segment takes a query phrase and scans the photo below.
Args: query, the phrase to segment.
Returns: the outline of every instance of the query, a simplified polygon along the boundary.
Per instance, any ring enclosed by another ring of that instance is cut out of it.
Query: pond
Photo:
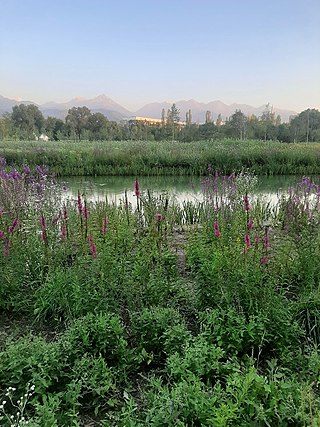
[[[113,202],[118,205],[124,198],[125,189],[127,191],[128,201],[134,204],[135,198],[133,189],[135,177],[111,176],[105,176],[101,177],[65,177],[62,181],[66,183],[67,189],[67,196],[72,199],[76,199],[78,190],[80,190],[81,194],[85,194],[87,199],[91,201],[104,201],[107,199],[109,203]],[[204,198],[201,188],[201,182],[205,179],[200,177],[180,176],[162,176],[158,177],[152,176],[144,176],[139,178],[140,187],[142,192],[150,190],[156,194],[166,192],[179,203],[186,201],[200,201]],[[258,177],[258,184],[255,191],[257,195],[266,197],[267,199],[276,201],[278,192],[287,191],[288,188],[301,180],[301,176],[294,176],[262,176]]]

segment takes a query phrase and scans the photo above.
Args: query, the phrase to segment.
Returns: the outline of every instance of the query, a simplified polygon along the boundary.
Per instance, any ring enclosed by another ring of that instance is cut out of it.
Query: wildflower
[[[46,241],[46,227],[45,220],[43,214],[41,214],[40,218],[41,230],[42,228],[41,233],[41,237],[43,241]]]
[[[260,261],[260,266],[265,265],[263,264],[267,263],[268,259],[268,256],[264,256]]]
[[[136,179],[134,182],[134,192],[136,197],[139,197],[141,193],[140,190],[140,188],[138,180]]]
[[[247,227],[249,231],[251,231],[253,227],[253,223],[251,219],[250,218],[247,224]]]
[[[80,216],[82,215],[83,207],[81,198],[79,189],[78,191],[78,196],[77,201],[78,211]]]
[[[247,234],[246,233],[244,239],[247,249],[250,249],[251,247],[251,245],[250,236]]]
[[[61,232],[61,236],[62,240],[66,240],[67,231],[65,222],[63,225],[62,223]]]
[[[245,194],[244,199],[244,207],[246,212],[248,212],[250,209],[249,201],[248,196],[249,195]]]
[[[58,215],[52,220],[51,225],[56,225],[59,220],[61,217],[61,210]]]
[[[215,221],[214,224],[214,231],[215,237],[216,235],[219,239],[221,237],[221,233],[219,229],[219,226],[217,221]]]
[[[31,171],[28,165],[24,164],[23,165],[23,169],[25,174],[30,174]]]
[[[84,217],[87,222],[88,219],[88,209],[86,205],[84,208]]]
[[[5,236],[5,232],[0,230],[0,240],[4,240],[3,239]]]
[[[103,219],[102,223],[101,232],[104,237],[106,235],[108,222],[108,218],[105,216]]]
[[[96,258],[97,254],[97,252],[96,245],[94,244],[92,235],[90,234],[88,238],[90,248],[92,256],[94,257],[92,258]]]
[[[156,222],[160,223],[163,219],[163,217],[161,213],[156,213],[155,217],[156,221]]]
[[[12,234],[16,228],[18,224],[18,220],[19,219],[15,218],[12,224],[13,225],[9,227],[8,232]]]
[[[270,242],[268,234],[266,234],[264,240],[264,246],[266,251],[268,251],[268,250],[270,247]]]

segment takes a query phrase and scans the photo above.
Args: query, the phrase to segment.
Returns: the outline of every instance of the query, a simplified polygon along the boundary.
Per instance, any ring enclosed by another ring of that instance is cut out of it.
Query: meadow
[[[252,196],[257,178],[249,173],[227,175],[209,171],[203,186],[205,202],[177,205],[165,195],[156,197],[146,189],[141,189],[137,180],[132,185],[137,203],[129,204],[125,196],[120,206],[104,203],[89,203],[80,190],[76,201],[62,199],[63,189],[58,186],[44,167],[11,168],[0,158],[0,256],[1,276],[0,299],[0,412],[2,426],[60,427],[65,426],[152,426],[156,427],[197,426],[320,426],[319,386],[320,374],[320,268],[320,188],[306,177],[272,206]]]
[[[244,169],[249,169],[259,175],[288,175],[292,174],[301,175],[305,174],[312,175],[320,173],[320,143],[296,143],[292,144],[269,141],[264,142],[252,140],[244,141],[229,139],[215,141],[203,141],[186,143],[162,141],[124,141],[84,142],[52,141],[47,143],[24,141],[0,141],[0,151],[10,165],[20,165],[25,162],[32,166],[45,164],[58,176],[80,176],[125,175],[129,176],[150,175],[206,175],[208,162],[216,169],[227,174]]]

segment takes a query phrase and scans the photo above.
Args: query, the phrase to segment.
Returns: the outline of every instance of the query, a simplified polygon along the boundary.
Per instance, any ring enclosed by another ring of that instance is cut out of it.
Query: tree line
[[[275,116],[268,104],[265,111],[258,117],[254,115],[247,116],[240,110],[236,110],[224,123],[220,114],[214,122],[209,111],[206,112],[206,119],[204,124],[197,124],[192,122],[192,110],[187,111],[185,123],[180,122],[180,112],[174,103],[167,113],[162,109],[161,118],[158,125],[151,124],[146,121],[131,120],[120,122],[110,121],[104,114],[97,112],[92,112],[86,107],[74,107],[68,110],[65,120],[50,116],[45,118],[37,106],[21,104],[13,107],[11,113],[5,113],[0,119],[0,136],[2,140],[8,139],[23,140],[33,140],[44,134],[54,141],[63,140],[152,140],[158,141],[165,140],[175,140],[186,142],[201,140],[214,140],[224,138],[270,140],[277,140],[281,142],[309,142],[320,141],[320,112],[315,109],[307,109],[291,119],[289,123],[282,123],[280,116]]]

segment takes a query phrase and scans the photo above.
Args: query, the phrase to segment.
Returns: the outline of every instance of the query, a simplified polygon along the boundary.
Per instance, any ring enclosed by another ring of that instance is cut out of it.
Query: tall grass
[[[58,175],[172,175],[206,175],[208,162],[214,168],[228,174],[235,170],[239,171],[244,168],[249,169],[260,175],[266,174],[273,175],[296,174],[318,174],[320,170],[320,145],[316,143],[304,144],[288,144],[276,142],[224,140],[220,141],[204,141],[188,143],[172,142],[130,141],[116,142],[48,142],[50,143],[0,141],[0,153],[5,156],[10,165],[18,165],[24,162],[34,165],[46,163],[52,172]]]
[[[59,191],[55,205],[45,204],[39,209],[30,192],[31,202],[23,209],[0,211],[0,261],[1,275],[0,302],[2,331],[9,336],[0,335],[0,406],[1,426],[20,425],[21,412],[33,427],[70,425],[79,426],[92,418],[101,426],[283,426],[317,426],[320,419],[318,387],[320,371],[319,341],[320,321],[320,271],[318,267],[320,255],[320,188],[307,178],[294,187],[273,208],[252,196],[257,179],[248,174],[221,175],[211,172],[204,183],[205,201],[201,203],[171,204],[166,195],[156,197],[135,183],[137,203],[129,204],[125,198],[120,206],[101,202],[90,203],[80,189],[77,200],[59,201]],[[10,170],[0,176],[0,186],[13,179]],[[27,177],[22,175],[15,179],[23,184]],[[22,186],[8,187],[15,193]],[[20,396],[25,396],[22,410]]]

